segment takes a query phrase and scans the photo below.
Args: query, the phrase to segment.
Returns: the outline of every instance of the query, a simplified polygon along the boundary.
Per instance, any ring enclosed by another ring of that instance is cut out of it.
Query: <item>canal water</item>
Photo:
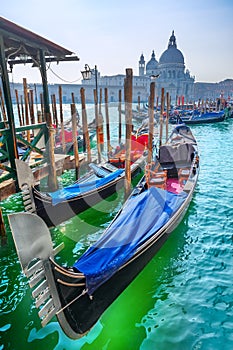
[[[0,246],[0,349],[31,350],[76,350],[80,349],[87,350],[138,350],[233,350],[233,344],[233,210],[233,164],[232,160],[233,118],[224,122],[212,125],[193,126],[192,130],[198,140],[200,155],[200,173],[197,187],[189,209],[183,220],[158,253],[130,285],[106,311],[88,334],[78,340],[71,340],[65,336],[55,318],[45,328],[41,327],[26,279],[22,273],[8,225],[7,227],[7,244]],[[82,254],[88,246],[96,240],[110,222],[123,202],[124,192],[120,191],[92,208],[57,227],[51,230],[52,239],[57,244],[63,241],[66,245],[59,257],[59,263],[70,265]],[[0,203],[3,208],[5,219],[8,213],[22,210],[21,195],[17,194]]]

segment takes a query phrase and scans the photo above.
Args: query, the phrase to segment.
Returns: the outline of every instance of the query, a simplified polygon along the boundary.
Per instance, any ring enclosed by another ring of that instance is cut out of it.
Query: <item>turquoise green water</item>
[[[9,229],[7,233],[8,243],[0,248],[0,269],[1,275],[0,298],[0,349],[29,349],[38,350],[87,349],[162,350],[233,350],[233,285],[232,281],[233,271],[233,186],[232,181],[233,175],[232,155],[233,119],[217,125],[194,126],[192,130],[198,140],[201,157],[201,169],[197,188],[190,207],[184,219],[160,251],[133,282],[107,310],[88,334],[77,341],[68,339],[61,330],[55,318],[42,330],[26,280],[21,271]],[[70,264],[99,236],[118,210],[123,199],[123,191],[51,231],[53,239],[56,243],[65,242],[65,248],[60,255],[60,262]],[[22,209],[20,195],[15,195],[2,203],[5,215],[9,212]]]

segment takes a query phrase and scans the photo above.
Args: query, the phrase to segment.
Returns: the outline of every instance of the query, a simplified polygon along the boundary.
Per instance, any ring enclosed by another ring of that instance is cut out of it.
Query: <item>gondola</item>
[[[186,113],[176,116],[172,116],[168,119],[171,124],[184,123],[188,125],[194,125],[201,124],[214,123],[221,122],[225,120],[225,115],[224,111],[211,112],[201,113],[197,111],[187,111]]]
[[[16,159],[16,166],[17,170],[19,187],[21,188],[24,205],[26,211],[35,212],[44,220],[48,227],[56,226],[93,206],[102,200],[108,197],[121,188],[124,184],[125,173],[124,169],[119,169],[113,165],[106,161],[98,165],[94,163],[89,164],[90,171],[89,171],[73,184],[60,189],[54,192],[44,192],[40,191],[39,187],[36,183],[31,169],[26,163]],[[146,155],[141,154],[140,158],[131,164],[131,174],[132,178],[139,174],[144,168]]]
[[[145,174],[134,189],[122,208],[97,242],[92,246],[70,267],[62,267],[55,260],[55,255],[59,248],[53,249],[49,231],[46,225],[38,216],[27,213],[17,213],[9,215],[9,220],[17,251],[23,271],[29,279],[30,287],[34,288],[32,294],[36,301],[36,305],[39,309],[39,315],[42,320],[42,326],[46,325],[52,317],[56,315],[62,329],[71,338],[78,338],[86,334],[93,326],[102,314],[132,281],[159,250],[172,232],[182,220],[192,198],[197,182],[199,170],[199,159],[196,141],[188,126],[178,125],[174,129],[167,143],[160,147],[157,157],[152,163],[146,165]]]

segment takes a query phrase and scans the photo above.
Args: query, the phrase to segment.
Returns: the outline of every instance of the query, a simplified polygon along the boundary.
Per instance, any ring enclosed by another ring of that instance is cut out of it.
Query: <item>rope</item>
[[[58,75],[58,74],[54,72],[50,66],[49,65],[48,70],[49,70],[58,78],[62,81],[68,83],[69,83],[71,84],[79,81],[83,78],[81,77],[73,81],[69,81],[64,79]]]
[[[87,293],[87,289],[84,289],[82,292],[82,293],[72,300],[65,306],[59,310],[58,311],[56,314],[58,314],[63,311],[68,307],[82,296],[86,294]]]

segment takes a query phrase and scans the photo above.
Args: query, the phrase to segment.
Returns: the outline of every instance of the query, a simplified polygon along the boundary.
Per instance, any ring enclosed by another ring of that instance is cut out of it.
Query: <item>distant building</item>
[[[143,54],[141,55],[139,63],[139,76],[146,76],[149,78],[154,75],[160,75],[156,81],[157,91],[160,92],[162,87],[164,88],[165,92],[169,92],[171,100],[175,102],[178,96],[184,96],[184,100],[189,100],[193,99],[194,95],[194,77],[191,77],[189,71],[185,69],[184,57],[181,51],[177,48],[176,39],[173,31],[168,43],[168,48],[164,51],[160,57],[159,61],[156,60],[154,50],[152,52],[151,58],[145,66],[145,62]]]
[[[188,70],[185,71],[184,57],[181,51],[177,48],[176,39],[173,31],[168,43],[168,47],[162,54],[159,61],[156,60],[154,50],[152,52],[151,58],[146,64],[144,54],[141,54],[139,62],[139,75],[133,75],[133,99],[136,103],[139,95],[141,101],[147,102],[149,93],[149,88],[152,76],[160,75],[156,80],[156,85],[157,95],[160,95],[162,86],[167,93],[168,91],[172,101],[176,101],[177,96],[183,96],[186,101],[194,98],[194,77],[191,77]],[[124,75],[117,75],[113,76],[106,76],[102,77],[98,76],[98,87],[109,87],[109,101],[118,101],[118,90],[123,89],[124,83]],[[82,81],[82,85],[88,90],[90,86],[94,88],[95,81],[94,76],[88,81]]]
[[[190,74],[185,65],[183,53],[177,47],[176,38],[173,31],[169,39],[167,49],[161,55],[157,62],[154,50],[152,52],[150,60],[147,63],[143,54],[141,54],[138,64],[138,76],[133,71],[133,101],[137,102],[139,97],[141,102],[148,102],[150,84],[153,76],[160,75],[156,80],[156,96],[160,96],[162,87],[170,95],[172,103],[176,103],[178,97],[183,96],[184,102],[202,99],[217,99],[220,95],[227,99],[233,99],[233,80],[229,79],[216,83],[195,82],[195,79]],[[80,88],[84,86],[86,101],[88,103],[94,103],[93,91],[96,87],[95,71],[93,70],[90,80],[82,80],[81,84],[48,84],[50,96],[55,94],[57,102],[59,104],[59,85],[62,85],[62,91],[63,103],[72,103],[72,94],[74,94],[76,103],[80,103]],[[108,88],[108,102],[119,102],[119,90],[122,90],[122,101],[124,101],[124,84],[125,74],[120,74],[109,76],[101,76],[100,72],[96,71],[97,76],[98,96],[100,100],[100,88],[102,91],[102,103],[104,103],[104,89]],[[14,103],[16,102],[15,95],[15,89],[18,89],[18,94],[23,96],[23,88],[22,84],[11,84],[12,99]],[[40,103],[42,90],[42,84],[36,84],[36,88],[37,102]],[[28,84],[28,89],[35,89],[35,84]]]

